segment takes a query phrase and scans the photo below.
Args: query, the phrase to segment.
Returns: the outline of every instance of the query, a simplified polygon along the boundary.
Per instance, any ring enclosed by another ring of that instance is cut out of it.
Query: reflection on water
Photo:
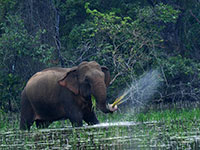
[[[0,149],[105,149],[122,150],[126,149],[130,150],[135,149],[200,149],[199,142],[200,144],[200,134],[199,127],[192,127],[195,128],[188,133],[186,128],[180,135],[171,133],[170,130],[173,130],[173,127],[166,126],[165,123],[153,122],[142,123],[128,122],[118,122],[116,123],[102,123],[97,125],[91,126],[87,126],[79,128],[71,128],[71,127],[59,129],[45,129],[33,131],[13,131],[2,133],[0,133]],[[200,123],[198,121],[197,125]],[[180,125],[181,128],[181,122]]]

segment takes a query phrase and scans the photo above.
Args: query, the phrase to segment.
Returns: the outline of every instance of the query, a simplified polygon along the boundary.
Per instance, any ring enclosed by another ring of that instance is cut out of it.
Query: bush
[[[167,58],[169,59],[163,59],[161,63],[162,63],[162,67],[163,71],[165,85],[163,89],[162,90],[162,95],[164,100],[167,101],[182,101],[186,100],[193,101],[198,101],[200,97],[200,91],[198,90],[200,85],[200,63],[194,61],[194,60],[187,58],[183,57],[180,55],[176,56],[172,56]]]
[[[134,18],[118,16],[115,12],[102,13],[95,9],[91,11],[89,3],[85,4],[86,11],[90,16],[90,20],[74,28],[71,32],[69,37],[72,41],[76,41],[73,48],[78,52],[76,56],[74,55],[74,62],[79,63],[85,60],[95,60],[101,64],[108,66],[112,74],[111,88],[110,86],[108,95],[111,99],[126,89],[127,85],[131,84],[133,80],[137,80],[139,77],[153,68],[160,69],[163,75],[163,87],[160,87],[157,97],[151,97],[157,101],[169,101],[192,100],[199,100],[199,95],[198,86],[199,80],[199,63],[194,61],[194,60],[180,54],[176,54],[172,55],[168,49],[163,47],[165,40],[161,37],[166,30],[168,24],[176,24],[180,11],[175,9],[171,6],[162,3],[158,4],[153,8],[148,6],[144,7],[137,7],[132,10],[137,14]]]
[[[13,16],[9,15],[6,22],[3,23],[1,29],[3,33],[0,38],[0,66],[1,70],[0,75],[0,87],[1,85],[0,94],[0,100],[1,108],[9,107],[11,111],[11,104],[19,104],[19,100],[20,94],[24,85],[24,82],[35,72],[40,70],[49,64],[52,54],[53,48],[52,48],[45,44],[40,41],[41,34],[46,31],[39,31],[33,36],[28,33],[24,25],[23,20],[19,16],[15,15]]]

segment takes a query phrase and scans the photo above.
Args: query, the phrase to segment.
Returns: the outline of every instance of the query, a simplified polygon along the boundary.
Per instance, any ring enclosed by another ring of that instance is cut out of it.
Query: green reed
[[[80,128],[71,128],[70,121],[56,121],[50,125],[49,129],[40,130],[36,128],[35,124],[32,126],[31,131],[19,131],[19,116],[15,114],[12,114],[14,119],[10,119],[11,115],[3,112],[0,113],[0,133],[1,135],[0,142],[3,138],[3,146],[11,146],[15,143],[21,144],[27,149],[31,148],[31,147],[36,149],[41,148],[50,148],[68,147],[73,149],[78,147],[84,149],[110,149],[108,148],[122,149],[126,148],[129,149],[133,148],[137,149],[138,145],[143,147],[144,149],[146,148],[167,146],[168,143],[176,149],[176,147],[181,148],[191,148],[199,146],[191,139],[200,134],[200,126],[199,128],[200,120],[200,115],[199,117],[200,109],[198,108],[186,109],[174,109],[157,110],[153,109],[146,111],[141,111],[137,112],[131,109],[130,110],[114,112],[115,113],[106,115],[98,111],[97,116],[101,122],[119,122],[132,121],[137,123],[135,125],[127,126],[117,126],[119,125],[111,126],[101,126],[97,127],[93,126],[87,126]],[[175,145],[173,146],[173,142]],[[1,143],[0,148],[1,150]]]
[[[167,122],[169,123],[175,121],[188,121],[195,122],[196,120],[200,120],[200,108],[194,108],[188,109],[190,108],[177,109],[173,108],[175,109],[168,109],[159,111],[155,110],[152,109],[147,112],[134,112],[136,111],[130,109],[129,111],[123,112],[117,111],[119,112],[115,112],[112,114],[106,114],[106,115],[99,111],[97,111],[97,116],[100,122],[121,122],[126,121],[145,122],[149,122],[153,121],[162,122]],[[0,111],[0,131],[12,130],[19,129],[19,114],[13,113],[6,113],[2,111]],[[67,126],[71,126],[71,125],[68,119],[64,121],[57,121],[51,124],[49,128],[62,128]],[[36,127],[35,124],[34,124],[31,129],[36,131]]]

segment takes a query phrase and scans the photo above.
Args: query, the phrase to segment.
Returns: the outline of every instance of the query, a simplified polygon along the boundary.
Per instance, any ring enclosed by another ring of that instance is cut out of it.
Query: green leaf
[[[92,109],[96,111],[96,100],[94,96],[92,95],[91,94],[92,107]]]

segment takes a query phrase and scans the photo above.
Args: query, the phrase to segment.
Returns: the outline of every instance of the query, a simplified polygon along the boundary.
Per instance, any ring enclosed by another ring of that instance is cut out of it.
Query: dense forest
[[[158,69],[162,75],[162,84],[157,93],[151,100],[155,102],[195,101],[199,101],[200,95],[200,11],[200,0],[194,0],[116,0],[25,0],[0,0],[0,109],[4,111],[14,111],[19,112],[20,106],[20,96],[21,92],[29,78],[36,72],[48,67],[56,66],[67,67],[71,67],[78,64],[83,61],[89,61],[93,60],[108,67],[111,73],[112,79],[111,84],[108,90],[108,99],[112,99],[121,91],[134,80],[138,78],[145,73],[153,69]]]

